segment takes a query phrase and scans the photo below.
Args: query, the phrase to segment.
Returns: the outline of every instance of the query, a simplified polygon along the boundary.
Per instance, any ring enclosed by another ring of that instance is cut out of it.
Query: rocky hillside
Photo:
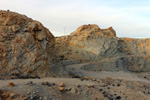
[[[62,60],[63,64],[66,65],[74,63],[89,62],[91,62],[87,65],[82,67],[85,69],[88,70],[99,70],[118,71],[116,70],[131,71],[138,72],[145,71],[149,71],[150,69],[150,39],[140,39],[124,38],[120,38],[116,37],[116,33],[112,27],[111,27],[107,29],[100,29],[97,25],[93,24],[95,25],[85,25],[81,26],[74,32],[68,36],[58,37],[56,39],[56,45],[57,53],[59,56],[60,60]]]
[[[15,77],[37,77],[54,76],[63,75],[64,71],[64,67],[60,64],[59,65],[58,60],[55,54],[55,39],[52,33],[39,22],[31,19],[24,15],[21,15],[17,13],[8,11],[0,11],[0,78]]]

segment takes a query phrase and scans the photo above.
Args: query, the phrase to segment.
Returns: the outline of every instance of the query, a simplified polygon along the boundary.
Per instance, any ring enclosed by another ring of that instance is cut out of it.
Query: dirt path
[[[68,70],[76,72],[81,73],[84,75],[82,76],[88,77],[92,77],[101,79],[105,79],[105,78],[109,77],[113,79],[120,79],[132,81],[139,81],[143,82],[150,83],[150,81],[145,79],[139,78],[137,74],[133,73],[120,71],[116,72],[100,71],[98,72],[94,71],[96,72],[88,71],[82,69],[80,68],[84,65],[86,65],[86,63],[84,64],[78,64],[66,66],[67,70],[70,71]]]
[[[113,79],[121,79],[131,81],[138,81],[143,82],[150,83],[150,81],[138,77],[137,74],[126,72],[121,71],[117,72],[110,72],[104,71],[98,72],[94,72],[83,70],[80,68],[84,65],[86,65],[86,63],[84,64],[77,64],[66,66],[67,70],[68,71],[72,71],[78,73],[76,74],[80,73],[85,77],[89,77],[93,78],[104,79],[108,77],[112,78]],[[59,84],[61,82],[63,82],[68,85],[74,85],[76,83],[80,84],[80,85],[95,84],[97,83],[90,81],[85,81],[87,80],[81,81],[80,79],[72,78],[55,78],[47,77],[49,78],[33,79],[20,79],[4,80],[0,80],[0,88],[1,88],[8,85],[8,83],[13,82],[15,84],[25,84],[29,82],[29,81],[33,81],[33,83],[39,83],[47,81],[45,82],[47,82]]]
[[[75,83],[78,83],[80,85],[87,85],[87,83],[90,84],[97,84],[91,81],[85,81],[87,80],[82,81],[78,79],[72,78],[52,78],[48,77],[48,78],[34,79],[19,79],[5,80],[0,80],[0,88],[1,88],[8,85],[8,83],[12,82],[17,85],[18,84],[25,84],[29,82],[29,81],[33,81],[33,83],[38,83],[47,82],[59,84],[61,82],[63,82],[67,85],[75,85]]]

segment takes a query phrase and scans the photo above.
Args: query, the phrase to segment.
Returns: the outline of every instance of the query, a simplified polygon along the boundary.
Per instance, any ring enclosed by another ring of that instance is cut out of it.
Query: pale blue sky
[[[39,21],[51,31],[55,36],[59,36],[64,35],[64,28],[65,26],[66,32],[65,30],[65,35],[67,35],[76,30],[76,28],[84,24],[95,24],[99,25],[100,28],[107,28],[111,26],[116,30],[118,38],[119,37],[125,37],[146,38],[150,38],[150,1],[148,0],[0,0],[0,9],[5,10],[9,9],[9,10],[24,14],[33,19]]]

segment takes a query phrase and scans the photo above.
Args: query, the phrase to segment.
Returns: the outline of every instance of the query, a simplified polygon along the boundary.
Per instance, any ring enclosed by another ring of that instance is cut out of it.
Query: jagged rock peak
[[[89,24],[87,25],[83,25],[77,28],[77,30],[70,35],[73,36],[81,36],[82,35],[87,36],[91,36],[95,35],[107,37],[116,37],[116,32],[112,27],[106,28],[108,29],[103,29],[99,28],[99,26],[95,24]]]

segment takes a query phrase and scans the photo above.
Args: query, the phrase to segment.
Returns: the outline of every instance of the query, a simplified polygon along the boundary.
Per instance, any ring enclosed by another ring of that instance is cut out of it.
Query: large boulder
[[[6,11],[0,11],[0,77],[31,77],[35,77],[56,76],[63,75],[65,71],[64,67],[60,64],[59,65],[58,60],[55,54],[55,38],[52,33],[39,22],[31,19],[24,15],[19,14],[14,12]]]

